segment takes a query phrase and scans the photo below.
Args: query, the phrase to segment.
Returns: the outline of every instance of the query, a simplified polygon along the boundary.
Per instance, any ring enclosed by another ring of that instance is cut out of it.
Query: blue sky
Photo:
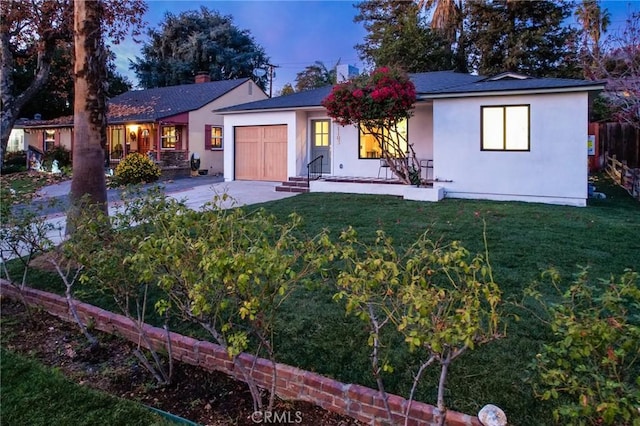
[[[199,10],[201,5],[225,15],[232,15],[233,21],[238,28],[249,30],[257,43],[264,48],[272,64],[278,65],[273,87],[274,95],[287,83],[293,83],[297,73],[316,61],[321,61],[328,66],[334,66],[339,59],[342,64],[350,64],[362,69],[363,65],[359,58],[354,46],[362,42],[366,34],[361,24],[352,22],[357,10],[353,5],[357,0],[290,0],[286,1],[258,0],[236,0],[180,1],[148,0],[148,10],[144,17],[148,27],[156,28],[163,20],[165,12],[170,11],[175,14],[188,10]],[[601,5],[609,10],[612,16],[612,30],[623,25],[630,11],[640,11],[640,0],[610,0],[601,2]],[[114,47],[117,70],[136,84],[137,80],[132,72],[128,70],[129,59],[140,56],[140,44],[128,41]]]

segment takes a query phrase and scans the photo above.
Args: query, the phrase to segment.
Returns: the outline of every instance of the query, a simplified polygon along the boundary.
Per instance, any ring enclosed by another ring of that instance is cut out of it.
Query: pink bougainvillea
[[[329,95],[322,101],[322,105],[326,108],[329,116],[338,124],[342,126],[352,125],[360,126],[377,139],[383,158],[388,160],[388,166],[399,179],[406,183],[419,183],[419,168],[412,145],[397,130],[398,123],[412,116],[416,95],[415,87],[405,72],[394,68],[383,67],[375,70],[370,75],[363,75],[346,82],[335,85]]]
[[[411,116],[416,98],[415,87],[406,73],[399,70],[385,67],[374,70],[371,74],[361,76],[349,81],[335,85],[331,93],[323,100],[322,104],[327,110],[329,115],[340,125],[354,125],[371,123],[375,127],[389,123],[396,123]]]

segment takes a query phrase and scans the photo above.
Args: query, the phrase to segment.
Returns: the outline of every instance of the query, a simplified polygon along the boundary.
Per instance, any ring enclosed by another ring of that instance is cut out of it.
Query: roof
[[[331,91],[333,86],[325,86],[317,89],[313,89],[288,95],[285,95],[228,107],[215,111],[218,112],[226,112],[252,110],[271,109],[288,109],[308,107],[320,107],[323,99],[328,96]]]
[[[499,79],[487,78],[457,86],[445,87],[435,90],[430,91],[427,95],[433,96],[440,95],[455,95],[470,94],[482,92],[528,91],[559,90],[567,91],[574,90],[596,90],[604,88],[604,84],[600,82],[574,79],[548,78],[516,78],[507,77]]]
[[[18,129],[23,128],[54,128],[73,127],[74,123],[74,118],[73,114],[68,116],[64,116],[53,119],[47,120],[42,120],[21,118],[16,121],[14,127]]]
[[[108,101],[108,124],[118,124],[130,122],[156,122],[163,118],[168,117],[198,109],[219,98],[249,80],[248,78],[208,82],[130,91],[117,96]],[[72,115],[48,120],[22,119],[16,122],[15,128],[36,128],[73,127],[74,119]]]
[[[528,91],[555,90],[559,91],[580,90],[598,90],[604,87],[603,83],[590,81],[573,79],[536,78],[510,73],[505,73],[489,78],[481,76],[450,71],[435,71],[437,72],[416,73],[408,75],[415,86],[418,99],[423,100],[439,97],[458,97],[466,94],[470,95],[487,92],[497,93],[511,91]],[[273,98],[233,106],[221,109],[216,112],[225,113],[273,109],[290,109],[320,107],[323,99],[331,92],[332,86],[326,86],[321,88]]]
[[[108,124],[115,124],[135,121],[142,122],[154,122],[164,118],[191,111],[196,110],[217,99],[249,80],[247,77],[242,79],[226,80],[165,87],[130,91],[117,96],[108,101],[109,110],[108,115]]]

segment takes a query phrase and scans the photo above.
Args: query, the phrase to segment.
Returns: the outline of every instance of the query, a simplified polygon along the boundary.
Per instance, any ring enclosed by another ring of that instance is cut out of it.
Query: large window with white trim
[[[504,105],[500,106],[481,106],[481,150],[486,151],[530,151],[530,105]]]
[[[177,127],[173,126],[163,126],[161,134],[161,149],[175,149],[179,138],[179,133]]]

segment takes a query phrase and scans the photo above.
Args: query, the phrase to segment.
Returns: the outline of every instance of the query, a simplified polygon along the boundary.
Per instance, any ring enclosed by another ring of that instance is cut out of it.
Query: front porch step
[[[275,187],[276,192],[288,192],[305,193],[309,192],[309,185],[306,178],[302,177],[289,177],[289,180],[282,182],[280,186]]]

